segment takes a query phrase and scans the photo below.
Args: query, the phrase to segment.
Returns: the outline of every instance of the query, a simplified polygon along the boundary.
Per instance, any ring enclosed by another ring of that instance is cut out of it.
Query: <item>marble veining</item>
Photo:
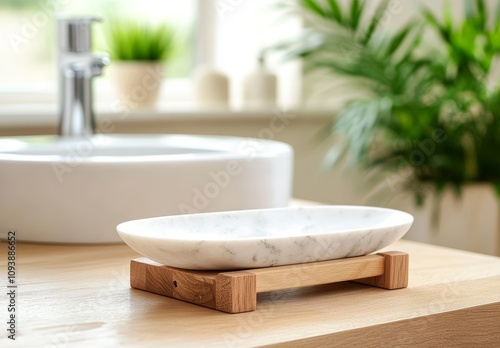
[[[404,212],[383,208],[352,206],[314,206],[302,207],[237,211],[161,217],[130,221],[118,225],[117,230],[121,238],[132,248],[141,254],[157,262],[179,268],[203,270],[223,270],[256,268],[319,261],[365,255],[376,251],[400,239],[409,229],[413,222],[413,216]]]

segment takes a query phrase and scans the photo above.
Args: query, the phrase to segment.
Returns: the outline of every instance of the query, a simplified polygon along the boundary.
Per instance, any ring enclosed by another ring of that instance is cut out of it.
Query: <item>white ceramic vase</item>
[[[161,62],[153,61],[114,61],[110,67],[110,75],[121,103],[126,103],[129,108],[142,107],[149,107],[154,106],[158,99],[160,93],[162,81],[163,71]]]
[[[458,197],[452,189],[447,189],[439,202],[435,197],[430,197],[422,208],[414,207],[407,210],[415,216],[415,224],[406,237],[413,240],[481,253],[500,256],[500,208],[499,201],[491,185],[483,184],[470,184],[463,187],[461,195]],[[432,220],[438,206],[437,222]]]
[[[193,97],[196,105],[203,108],[228,108],[229,104],[229,80],[227,76],[211,67],[207,65],[202,65],[195,70],[193,78]]]
[[[277,91],[277,79],[275,75],[267,71],[262,60],[255,70],[248,74],[243,81],[243,106],[248,109],[271,109],[276,107]]]

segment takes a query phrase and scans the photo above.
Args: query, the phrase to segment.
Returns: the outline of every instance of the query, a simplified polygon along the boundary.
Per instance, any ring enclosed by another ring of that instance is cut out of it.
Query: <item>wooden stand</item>
[[[131,287],[166,296],[228,313],[238,313],[256,310],[257,293],[283,289],[301,287],[345,281],[354,281],[386,289],[398,289],[408,287],[408,271],[409,257],[407,253],[393,251],[357,257],[326,261],[248,270],[216,272],[212,271],[196,271],[180,269],[162,265],[145,258],[136,259],[131,261]]]

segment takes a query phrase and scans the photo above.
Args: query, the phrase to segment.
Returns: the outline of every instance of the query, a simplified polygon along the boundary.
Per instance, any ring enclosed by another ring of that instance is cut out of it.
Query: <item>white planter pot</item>
[[[430,197],[422,208],[410,207],[406,210],[414,215],[415,223],[406,237],[408,239],[481,253],[500,256],[500,208],[498,200],[492,186],[485,184],[464,185],[460,198],[450,188],[445,191],[439,204],[440,211],[438,220],[433,222],[432,219],[436,201],[436,197]]]
[[[121,102],[128,104],[127,106],[131,108],[149,106],[153,106],[158,99],[161,87],[162,77],[162,66],[160,62],[123,61],[114,61],[110,67],[110,75]]]

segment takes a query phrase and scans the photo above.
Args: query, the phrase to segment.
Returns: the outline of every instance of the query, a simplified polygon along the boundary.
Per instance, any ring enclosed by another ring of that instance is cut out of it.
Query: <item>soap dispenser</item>
[[[276,107],[277,85],[277,80],[276,76],[268,71],[265,64],[265,60],[263,54],[261,54],[258,59],[257,68],[246,76],[243,83],[243,107],[251,109],[267,109]]]

